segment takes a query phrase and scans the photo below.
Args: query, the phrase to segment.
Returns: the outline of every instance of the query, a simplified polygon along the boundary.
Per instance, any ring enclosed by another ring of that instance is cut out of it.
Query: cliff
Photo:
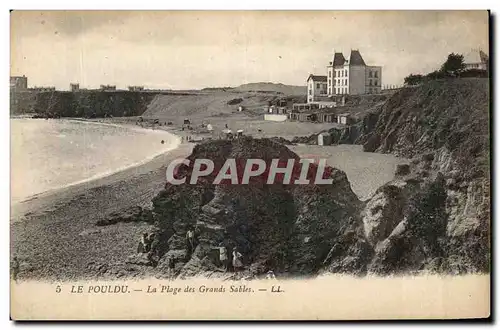
[[[117,117],[126,116],[137,116],[142,114],[146,109],[149,104],[158,93],[154,92],[110,91],[91,91],[69,92],[60,91],[48,92],[28,92],[30,91],[13,94],[13,101],[11,101],[11,114],[35,113],[41,117],[82,117],[89,118],[96,117],[113,116]]]
[[[370,272],[381,273],[431,271],[458,274],[462,273],[489,272],[490,262],[490,183],[489,88],[487,79],[453,79],[442,81],[432,81],[416,88],[401,89],[390,98],[377,111],[369,113],[355,124],[340,130],[334,129],[330,131],[336,142],[362,144],[365,151],[391,153],[413,159],[409,166],[399,168],[396,179],[380,188],[368,202],[363,212],[363,230],[375,253],[368,267]],[[328,270],[335,271],[342,269],[333,264]]]
[[[359,138],[364,144],[364,151],[389,152],[413,159],[407,178],[413,177],[421,181],[413,193],[402,199],[399,206],[407,216],[403,225],[408,229],[398,234],[397,242],[388,243],[388,249],[416,235],[410,231],[423,231],[419,237],[428,241],[419,244],[428,250],[420,257],[420,267],[426,259],[427,266],[456,273],[489,271],[490,255],[490,184],[489,79],[453,79],[445,81],[432,81],[417,88],[403,90],[395,94],[381,109],[376,126],[372,131]],[[416,251],[405,250],[404,258],[416,259]],[[411,248],[417,248],[415,242]]]

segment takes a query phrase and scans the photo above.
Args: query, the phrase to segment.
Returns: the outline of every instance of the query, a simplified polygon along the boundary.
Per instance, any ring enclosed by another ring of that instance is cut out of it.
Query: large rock
[[[256,272],[267,272],[270,268],[276,272],[300,275],[316,274],[323,266],[323,262],[337,238],[352,227],[352,223],[360,223],[361,203],[351,189],[345,173],[329,167],[326,175],[333,180],[333,184],[325,185],[264,184],[266,177],[251,178],[249,185],[211,184],[217,172],[205,178],[196,185],[166,185],[165,190],[154,199],[153,204],[160,236],[166,232],[170,232],[167,251],[185,248],[186,225],[196,227],[198,231],[197,247],[179,273],[182,278],[208,273],[214,274],[220,271],[216,247],[223,245],[231,252],[234,246],[243,254],[246,267]],[[268,165],[274,157],[284,161],[290,159],[299,160],[298,156],[283,145],[270,140],[244,138],[231,141],[212,141],[197,145],[188,159],[207,158],[214,161],[216,169],[221,167],[226,159],[234,158],[238,161],[254,158],[264,159]],[[192,167],[184,166],[179,169],[180,175],[190,178]],[[314,164],[307,177],[313,182],[317,168]]]

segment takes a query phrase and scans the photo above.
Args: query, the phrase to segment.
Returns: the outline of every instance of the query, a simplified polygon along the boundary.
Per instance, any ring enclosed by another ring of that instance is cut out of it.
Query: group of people
[[[241,271],[244,267],[243,260],[243,256],[235,246],[231,252],[231,259],[228,252],[228,248],[222,243],[216,248],[219,250],[219,261],[221,266],[223,267],[224,271],[228,271],[232,268],[235,272]],[[186,234],[186,249],[188,258],[192,255],[198,243],[199,230],[198,227],[188,227]]]
[[[227,247],[222,244],[218,247],[219,251],[219,260],[225,272],[229,271],[231,265],[234,272],[238,272],[242,270],[244,267],[243,260],[243,255],[238,251],[236,247],[233,248],[232,252],[232,256],[231,261],[229,258],[228,251]]]
[[[236,273],[244,270],[244,257],[237,247],[231,247],[224,243],[220,243],[218,247],[213,247],[218,250],[220,266],[224,269],[224,272],[232,271]],[[149,234],[147,233],[143,233],[137,249],[138,253],[148,253],[148,259],[154,264],[158,252],[156,247],[157,243],[154,233]],[[186,259],[190,259],[198,244],[199,228],[191,226],[187,228],[185,237],[186,251]],[[170,256],[169,261],[169,271],[172,276],[175,270],[176,259]],[[276,275],[270,270],[266,275],[266,279],[274,279]]]

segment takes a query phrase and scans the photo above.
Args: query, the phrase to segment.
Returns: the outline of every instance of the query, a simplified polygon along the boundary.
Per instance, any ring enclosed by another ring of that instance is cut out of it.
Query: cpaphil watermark
[[[326,165],[326,159],[322,159],[312,156],[312,157],[297,159],[276,159],[266,160],[253,158],[247,159],[239,159],[227,158],[222,165],[220,161],[217,165],[211,159],[196,159],[192,161],[188,159],[176,159],[169,164],[166,171],[166,181],[174,185],[187,184],[195,185],[201,182],[215,184],[247,185],[252,183],[267,184],[291,184],[304,185],[308,184],[323,185],[333,184],[333,180],[330,176],[332,169]]]

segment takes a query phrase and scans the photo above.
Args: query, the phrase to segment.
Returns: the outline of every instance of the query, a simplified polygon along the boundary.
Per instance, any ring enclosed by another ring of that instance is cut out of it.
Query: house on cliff
[[[488,55],[483,52],[482,50],[478,49],[471,49],[471,51],[464,56],[464,61],[465,69],[468,70],[472,69],[483,70],[488,70],[488,65],[489,59]]]
[[[310,74],[307,80],[307,103],[311,103],[318,100],[322,96],[327,96],[327,77],[325,76],[314,75]]]
[[[335,52],[332,60],[327,67],[327,96],[344,95],[371,94],[377,94],[381,92],[382,80],[382,66],[370,66],[366,64],[359,50],[352,50],[347,60],[341,52]]]

